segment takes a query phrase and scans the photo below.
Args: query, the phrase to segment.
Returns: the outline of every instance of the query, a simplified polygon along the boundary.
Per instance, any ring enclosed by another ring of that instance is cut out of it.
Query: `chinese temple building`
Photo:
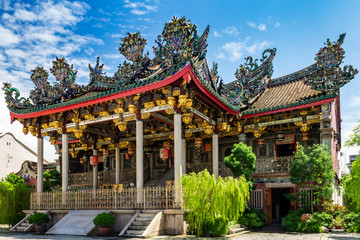
[[[61,155],[62,189],[64,194],[70,194],[70,188],[80,191],[110,188],[133,189],[137,191],[133,197],[134,207],[165,208],[164,204],[150,203],[144,189],[160,189],[171,186],[175,191],[173,195],[166,195],[166,207],[176,208],[181,196],[177,192],[181,175],[190,172],[197,172],[207,169],[216,176],[227,176],[231,174],[222,161],[230,152],[234,143],[243,142],[252,147],[257,157],[254,177],[256,189],[251,193],[250,206],[264,209],[268,216],[268,222],[280,220],[293,205],[283,197],[284,193],[308,190],[299,188],[290,182],[289,170],[297,144],[308,145],[320,143],[326,145],[332,156],[334,171],[338,172],[338,152],[341,146],[340,131],[340,88],[354,78],[358,71],[351,66],[340,67],[345,53],[341,46],[345,37],[344,33],[334,42],[328,40],[315,56],[315,62],[306,68],[282,77],[273,79],[273,62],[277,49],[266,49],[258,60],[248,56],[235,72],[236,81],[224,84],[218,72],[216,62],[210,68],[206,59],[209,25],[200,36],[196,25],[184,18],[174,18],[165,24],[163,32],[155,39],[154,58],[143,52],[147,41],[137,32],[121,39],[119,51],[128,59],[119,65],[117,72],[112,76],[105,75],[99,56],[94,67],[90,65],[89,83],[85,86],[76,83],[77,70],[63,58],[56,58],[50,71],[55,78],[55,83],[49,83],[49,72],[40,66],[31,71],[31,79],[35,86],[28,98],[20,97],[20,92],[9,83],[3,83],[12,122],[17,120],[23,124],[23,132],[38,138],[38,197],[42,191],[42,179],[43,137],[48,136],[52,144],[59,146]],[[64,200],[60,206],[48,204],[44,199],[33,197],[32,204],[33,209],[74,209],[69,200]],[[80,208],[95,208],[100,205],[76,205]],[[105,205],[111,208],[121,208],[126,205]],[[334,178],[334,190],[338,189],[339,181]]]

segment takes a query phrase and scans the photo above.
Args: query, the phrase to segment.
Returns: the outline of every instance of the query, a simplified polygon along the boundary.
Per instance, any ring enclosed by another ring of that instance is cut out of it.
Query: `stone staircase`
[[[10,229],[11,232],[28,232],[34,229],[34,224],[30,224],[28,220],[29,217],[36,212],[35,210],[33,211],[27,215],[19,222]],[[47,215],[49,211],[47,211],[46,213]]]
[[[246,229],[239,224],[233,224],[231,225],[230,226],[228,232],[229,235],[234,234],[236,234],[245,230]]]
[[[145,238],[144,233],[147,228],[154,218],[160,211],[158,210],[140,210],[142,211],[138,211],[124,228],[120,234],[119,235],[119,236],[124,237],[130,237]]]

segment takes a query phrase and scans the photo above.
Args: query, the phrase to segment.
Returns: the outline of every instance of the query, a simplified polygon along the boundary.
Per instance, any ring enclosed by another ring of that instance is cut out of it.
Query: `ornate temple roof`
[[[137,32],[133,34],[129,33],[121,41],[119,51],[128,60],[119,64],[117,72],[112,76],[106,76],[103,72],[103,65],[98,57],[94,68],[89,64],[90,75],[89,83],[85,86],[78,85],[75,80],[77,72],[73,65],[69,65],[64,58],[56,58],[50,71],[55,78],[55,83],[50,84],[48,72],[43,67],[37,67],[31,71],[31,78],[35,86],[28,98],[20,97],[20,92],[9,83],[4,83],[5,98],[13,121],[17,118],[21,119],[35,117],[77,108],[141,93],[166,86],[180,84],[181,79],[194,82],[193,86],[197,88],[198,92],[214,106],[219,107],[234,115],[248,115],[278,110],[284,110],[291,107],[319,101],[336,96],[338,89],[351,80],[359,72],[351,66],[340,67],[345,52],[341,47],[345,34],[340,35],[339,41],[332,42],[328,39],[323,48],[317,53],[315,58],[316,62],[308,67],[297,72],[275,79],[271,79],[273,68],[272,62],[276,53],[276,49],[265,49],[260,60],[249,57],[245,58],[246,62],[240,65],[235,74],[236,80],[225,85],[218,73],[216,63],[209,69],[206,59],[207,40],[209,32],[209,25],[201,35],[197,35],[197,27],[184,17],[179,19],[175,17],[165,25],[162,34],[157,37],[153,48],[155,56],[150,60],[149,53],[143,53],[147,41]]]

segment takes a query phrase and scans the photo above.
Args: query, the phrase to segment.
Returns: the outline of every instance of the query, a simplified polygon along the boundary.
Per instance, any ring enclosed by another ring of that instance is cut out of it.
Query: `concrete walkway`
[[[228,238],[229,237],[215,238],[199,238],[192,236],[172,236],[174,237],[163,236],[151,238],[153,240],[158,239],[181,240],[191,239],[193,240],[200,239],[204,240],[208,239],[237,240],[353,240],[357,239],[360,240],[360,233],[326,233],[314,234],[292,233],[275,233],[253,232],[247,232]],[[122,240],[128,238],[121,238],[116,236],[108,237],[88,237],[84,236],[62,235],[37,235],[33,233],[0,233],[0,240],[12,240],[16,239],[31,240],[46,240],[50,239],[59,240],[98,240],[102,239],[109,240]],[[135,240],[139,239],[133,238],[128,239]]]

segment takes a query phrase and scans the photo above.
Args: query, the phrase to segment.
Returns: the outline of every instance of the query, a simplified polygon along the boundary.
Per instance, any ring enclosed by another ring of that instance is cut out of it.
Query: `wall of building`
[[[0,166],[1,164],[0,173],[0,179],[6,177],[10,173],[18,172],[21,168],[22,163],[26,160],[33,161],[37,161],[37,155],[31,150],[14,137],[12,133],[6,133],[0,137]]]

